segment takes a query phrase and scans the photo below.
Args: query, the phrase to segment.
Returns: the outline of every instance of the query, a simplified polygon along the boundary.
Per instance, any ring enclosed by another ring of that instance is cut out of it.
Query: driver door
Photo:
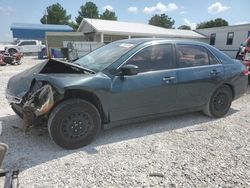
[[[147,47],[143,49],[137,53],[124,64],[132,64],[138,66],[139,73],[137,75],[125,76],[115,76],[112,82],[111,90],[112,94],[112,101],[110,104],[110,115],[111,121],[115,121],[162,113],[175,110],[176,104],[176,73],[174,69],[175,67],[175,63],[173,57],[173,48],[171,44],[160,44]]]

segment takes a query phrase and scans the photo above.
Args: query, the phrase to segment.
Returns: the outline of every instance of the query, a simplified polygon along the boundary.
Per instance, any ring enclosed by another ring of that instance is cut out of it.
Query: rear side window
[[[225,63],[231,63],[232,61],[232,60],[229,56],[224,53],[220,51],[216,48],[212,47],[214,46],[209,46],[209,48],[213,53],[220,61],[221,62],[224,64]]]
[[[179,67],[190,67],[201,66],[205,66],[210,64],[210,60],[212,56],[210,58],[210,55],[206,49],[206,48],[203,47],[198,45],[184,44],[178,44],[177,47],[177,57],[179,65]]]
[[[170,44],[158,44],[160,45],[155,45],[147,47],[143,49],[137,53],[130,59],[128,60],[126,64],[132,64],[138,66],[139,70],[139,72],[145,72],[152,71],[169,69],[174,68],[173,53],[172,45]]]

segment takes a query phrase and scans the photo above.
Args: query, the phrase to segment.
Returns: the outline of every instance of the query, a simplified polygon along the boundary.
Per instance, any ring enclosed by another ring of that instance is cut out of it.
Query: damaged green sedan
[[[47,126],[52,140],[60,146],[67,149],[73,149],[85,146],[91,142],[100,129],[140,119],[147,119],[184,111],[201,111],[212,117],[222,117],[228,112],[232,101],[246,92],[248,80],[248,69],[239,61],[233,60],[213,47],[203,43],[189,41],[158,39],[133,39],[114,42],[102,47],[71,63],[63,62],[51,59],[35,66],[10,78],[7,88],[6,97],[13,109],[24,121],[27,128],[40,124]]]

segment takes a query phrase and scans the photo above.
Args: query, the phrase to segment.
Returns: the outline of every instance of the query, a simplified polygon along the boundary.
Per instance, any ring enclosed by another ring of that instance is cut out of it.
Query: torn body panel
[[[77,93],[76,97],[86,97],[91,101],[99,101],[100,97],[107,99],[107,93],[110,87],[110,78],[102,72],[96,74],[92,71],[71,63],[66,63],[54,60],[48,60],[41,64],[37,65],[30,69],[14,76],[9,81],[6,92],[6,96],[13,110],[23,119],[24,119],[25,127],[29,127],[33,125],[47,125],[47,120],[52,109],[63,100],[72,97],[72,93]],[[106,113],[103,119],[107,119],[108,116],[106,107],[108,107],[108,100],[105,100],[105,107],[97,102],[95,104],[101,111]],[[94,88],[100,88],[96,90],[96,92]],[[99,100],[93,100],[97,98]],[[105,80],[105,83],[102,81]]]
[[[6,92],[6,97],[13,109],[18,115],[24,119],[25,125],[26,127],[30,127],[35,122],[37,118],[42,116],[49,112],[53,107],[56,101],[62,97],[64,93],[64,80],[60,81],[61,80],[54,79],[54,77],[59,77],[63,79],[67,78],[64,74],[77,75],[79,80],[79,75],[86,73],[85,69],[71,63],[66,63],[50,59],[27,70],[19,74],[14,76],[9,80]]]
[[[46,60],[46,61],[20,73],[10,78],[7,87],[7,93],[10,97],[12,95],[18,98],[23,98],[30,89],[34,79],[38,79],[41,77],[47,77],[46,80],[50,82],[50,78],[49,78],[51,74],[83,74],[89,71],[84,69],[84,68],[72,63],[68,63],[50,59],[51,60]]]
[[[54,96],[55,92],[51,85],[47,84],[29,96],[28,100],[24,103],[23,108],[23,117],[26,128],[32,126],[34,122],[38,117],[43,115],[49,112],[52,108],[54,104]]]

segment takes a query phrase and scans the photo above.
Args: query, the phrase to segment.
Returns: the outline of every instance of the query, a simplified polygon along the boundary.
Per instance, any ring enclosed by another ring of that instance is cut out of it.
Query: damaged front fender
[[[24,104],[23,109],[23,117],[25,124],[26,127],[28,127],[32,126],[37,118],[38,117],[43,115],[47,113],[51,110],[54,105],[55,101],[54,99],[55,91],[51,85],[50,84],[46,84],[32,94],[29,97]]]

